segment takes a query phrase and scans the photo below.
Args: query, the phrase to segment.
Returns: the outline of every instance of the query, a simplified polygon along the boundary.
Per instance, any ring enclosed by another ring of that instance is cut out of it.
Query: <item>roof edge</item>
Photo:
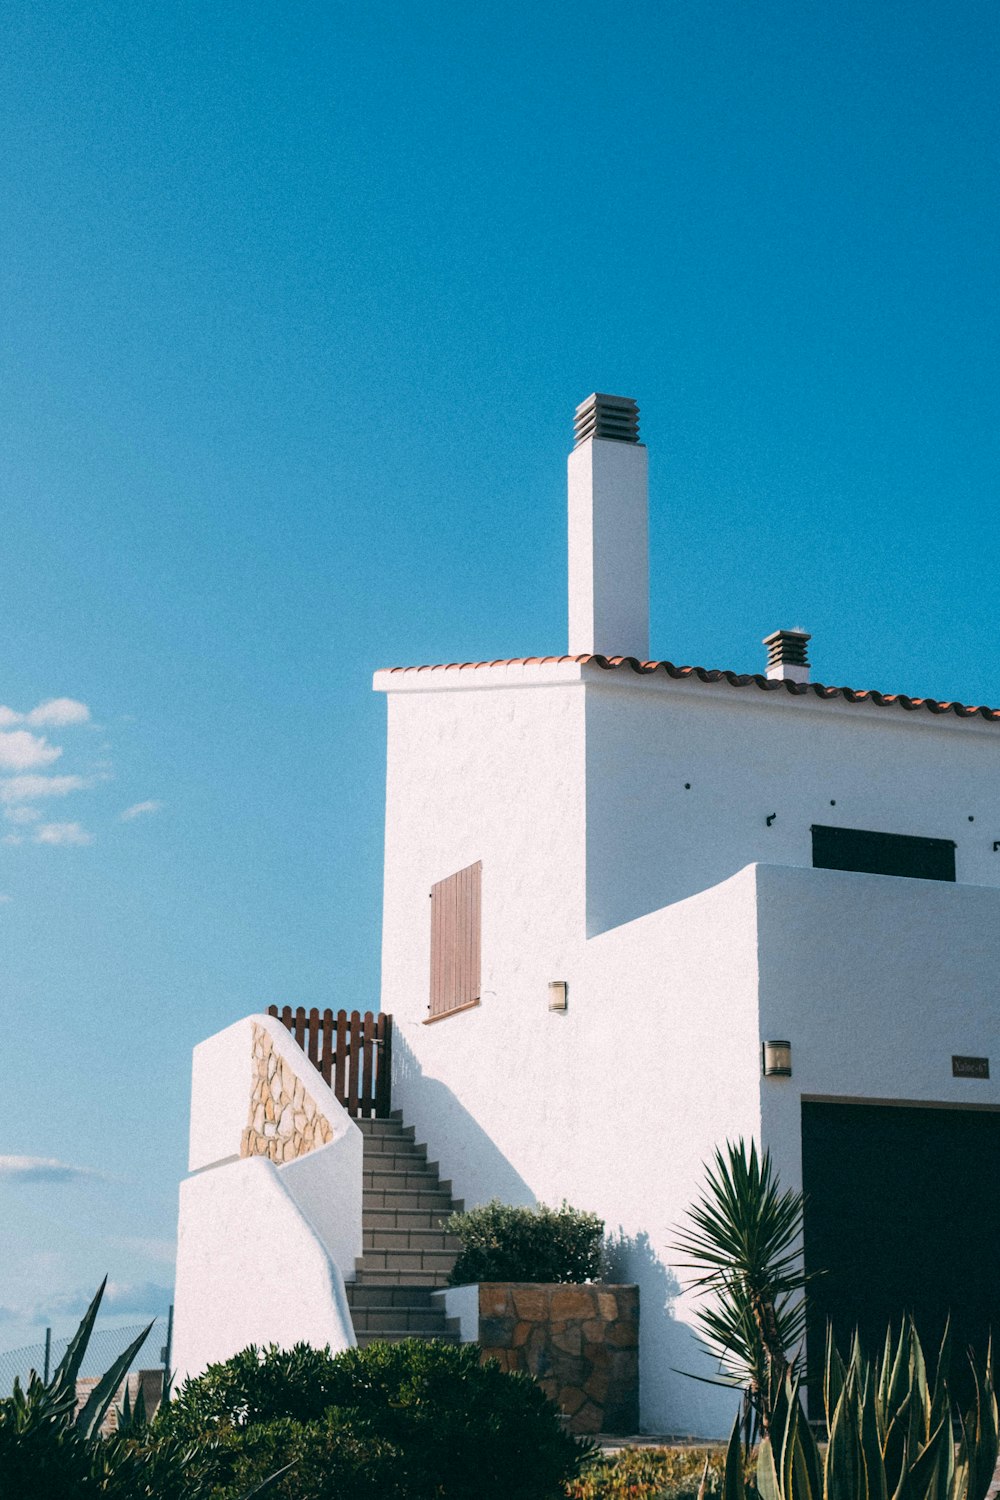
[[[673,680],[727,685],[736,688],[754,687],[765,693],[786,693],[794,697],[810,697],[822,701],[840,700],[848,704],[926,712],[936,716],[949,715],[964,719],[977,718],[993,723],[1000,722],[1000,708],[897,694],[776,678],[770,679],[762,674],[741,674],[727,669],[708,669],[698,666],[679,666],[667,660],[643,661],[633,656],[609,657],[598,654],[542,656],[389,668],[375,672],[372,686],[379,692],[405,686],[402,679],[418,674],[424,680],[428,674],[451,674],[452,678],[496,668],[500,679],[529,678],[537,668],[570,668],[569,672],[545,672],[547,680],[568,681],[579,680],[585,668],[613,671],[627,669],[639,676],[664,675]]]

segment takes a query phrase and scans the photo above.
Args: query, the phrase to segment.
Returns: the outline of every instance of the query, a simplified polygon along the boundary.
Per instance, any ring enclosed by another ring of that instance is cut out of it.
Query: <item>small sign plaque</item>
[[[989,1059],[985,1057],[965,1056],[958,1056],[952,1055],[952,1072],[954,1077],[962,1078],[989,1079]]]

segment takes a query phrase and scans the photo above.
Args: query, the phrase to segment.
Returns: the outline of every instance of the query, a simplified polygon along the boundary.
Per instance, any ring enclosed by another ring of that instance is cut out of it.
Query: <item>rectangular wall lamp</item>
[[[548,1005],[549,1011],[566,1011],[568,1007],[568,986],[566,981],[551,981],[548,985],[548,992],[549,998]]]
[[[762,1043],[762,1069],[764,1076],[776,1076],[787,1077],[792,1075],[791,1043],[787,1040],[767,1040]]]

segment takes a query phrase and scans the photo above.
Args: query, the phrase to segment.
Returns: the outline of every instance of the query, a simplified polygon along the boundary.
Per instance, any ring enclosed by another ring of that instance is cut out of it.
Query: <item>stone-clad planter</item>
[[[483,1283],[442,1292],[449,1316],[460,1316],[462,1341],[478,1339],[484,1358],[495,1358],[505,1369],[530,1373],[567,1416],[570,1431],[580,1434],[629,1434],[638,1431],[638,1365],[639,1293],[635,1285],[498,1283]]]

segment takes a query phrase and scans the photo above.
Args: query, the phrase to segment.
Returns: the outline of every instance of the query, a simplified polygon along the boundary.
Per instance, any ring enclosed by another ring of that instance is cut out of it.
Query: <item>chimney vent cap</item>
[[[637,444],[639,440],[639,409],[635,399],[595,392],[586,398],[576,409],[574,420],[575,448],[591,438]]]
[[[809,682],[809,664],[807,645],[811,638],[810,634],[801,630],[777,630],[762,640],[768,649],[767,674],[768,679],[789,679],[802,682]]]

